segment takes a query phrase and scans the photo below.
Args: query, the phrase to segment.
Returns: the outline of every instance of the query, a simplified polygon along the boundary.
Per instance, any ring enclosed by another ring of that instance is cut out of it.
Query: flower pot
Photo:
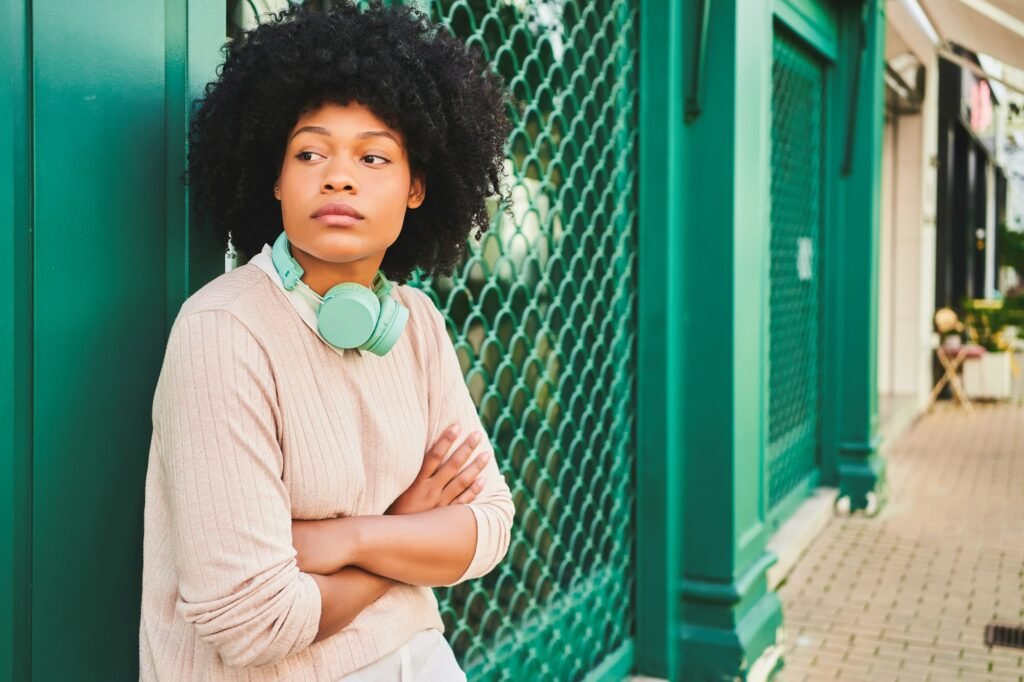
[[[989,352],[978,358],[969,358],[963,362],[963,386],[966,393],[969,398],[1007,399],[1011,396],[1012,379],[1010,354],[1006,352]]]

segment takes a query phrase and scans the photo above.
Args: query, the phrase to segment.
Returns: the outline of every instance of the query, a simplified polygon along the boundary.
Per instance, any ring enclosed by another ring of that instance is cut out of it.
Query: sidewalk
[[[790,682],[839,679],[866,681],[911,680],[1024,680],[1024,650],[984,646],[984,627],[991,622],[1015,626],[1024,625],[1024,406],[1022,382],[1018,381],[1016,399],[1002,404],[977,404],[972,416],[945,402],[923,417],[886,450],[890,491],[888,504],[877,518],[833,518],[780,588],[786,623],[786,664],[776,679]]]

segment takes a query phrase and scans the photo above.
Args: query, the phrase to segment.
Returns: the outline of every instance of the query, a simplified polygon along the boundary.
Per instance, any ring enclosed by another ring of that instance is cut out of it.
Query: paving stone
[[[889,499],[878,518],[834,517],[796,565],[780,589],[788,633],[785,666],[777,679],[789,682],[828,680],[1010,680],[1024,682],[1024,651],[984,646],[984,626],[993,620],[1012,625],[1024,625],[1024,462],[1024,376],[1016,382],[1016,399],[1005,403],[976,404],[972,416],[949,404],[940,404],[882,452],[888,467]]]

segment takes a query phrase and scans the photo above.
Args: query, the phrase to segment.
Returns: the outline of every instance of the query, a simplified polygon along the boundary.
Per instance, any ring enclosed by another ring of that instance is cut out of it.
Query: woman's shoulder
[[[200,320],[207,320],[206,324],[214,324],[220,335],[228,334],[234,339],[253,336],[265,343],[267,336],[273,336],[282,326],[279,319],[282,314],[274,284],[260,268],[253,264],[246,264],[218,276],[204,285],[185,300],[178,312],[170,333],[172,337],[187,321],[192,326],[204,324]],[[212,343],[216,339],[206,339]]]
[[[258,266],[251,264],[245,264],[228,272],[221,274],[205,284],[185,300],[179,312],[179,316],[210,310],[236,311],[245,307],[255,295],[259,295],[259,288],[270,280]]]

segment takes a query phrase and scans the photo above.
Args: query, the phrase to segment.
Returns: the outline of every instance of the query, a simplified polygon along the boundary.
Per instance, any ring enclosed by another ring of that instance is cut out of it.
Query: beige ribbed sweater
[[[382,514],[416,477],[425,452],[450,422],[460,422],[463,435],[482,428],[440,313],[425,294],[408,286],[395,286],[392,295],[410,310],[408,323],[396,346],[383,357],[360,351],[336,352],[311,329],[269,274],[251,262],[214,279],[186,301],[173,324],[153,401],[153,430],[146,483],[142,604],[140,628],[140,678],[144,680],[262,680],[333,681],[388,654],[422,629],[445,630],[431,588],[400,584],[392,588],[336,635],[313,644],[321,611],[320,593],[312,577],[298,570],[291,535],[291,520]],[[509,489],[492,456],[485,469],[485,487],[470,505],[476,520],[476,549],[471,564],[455,584],[489,573],[507,553],[514,510]],[[486,435],[475,452],[492,449]]]

